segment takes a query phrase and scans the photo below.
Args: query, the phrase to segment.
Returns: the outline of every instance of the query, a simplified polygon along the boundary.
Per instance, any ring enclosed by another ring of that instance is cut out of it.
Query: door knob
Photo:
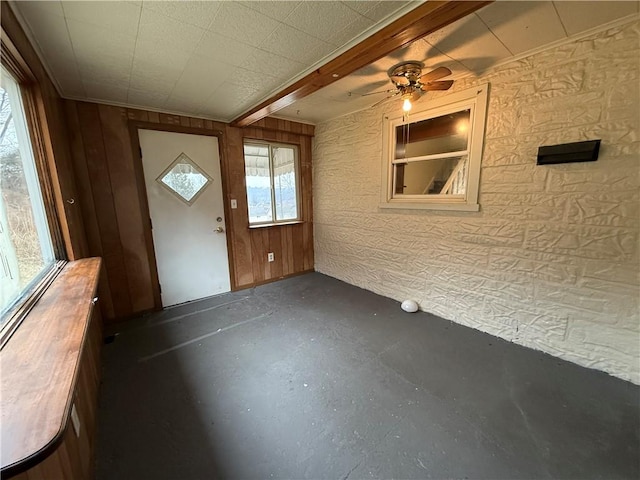
[[[216,233],[222,233],[224,232],[224,228],[222,226],[218,226],[215,230]]]

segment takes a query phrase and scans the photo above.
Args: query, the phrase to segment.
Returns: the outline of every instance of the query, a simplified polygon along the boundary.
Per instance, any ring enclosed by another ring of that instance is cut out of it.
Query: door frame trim
[[[140,208],[143,220],[143,232],[148,254],[148,259],[150,267],[155,311],[163,310],[156,256],[151,225],[151,220],[140,147],[139,129],[161,131],[171,133],[178,133],[217,137],[221,174],[221,180],[226,231],[225,232],[231,291],[238,290],[235,281],[235,273],[233,260],[234,252],[229,232],[229,225],[232,221],[228,200],[227,181],[228,177],[224,134],[223,130],[210,130],[202,128],[168,124],[161,124],[137,120],[129,120],[128,124],[131,142],[132,153],[134,160],[134,170],[139,198]],[[144,221],[145,217],[149,221]]]

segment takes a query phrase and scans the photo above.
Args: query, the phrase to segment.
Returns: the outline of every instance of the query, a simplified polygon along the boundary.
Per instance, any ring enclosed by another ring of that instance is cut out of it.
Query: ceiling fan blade
[[[426,84],[422,84],[419,88],[423,91],[448,90],[453,84],[453,80],[448,80],[444,81],[431,82]]]
[[[377,102],[370,107],[371,108],[375,107],[398,95],[401,93],[399,92],[397,92]]]
[[[379,94],[384,93],[389,93],[396,92],[396,89],[388,89],[390,90],[386,90],[374,92],[362,94],[359,96],[366,96]]]
[[[434,70],[420,77],[420,83],[426,83],[440,79],[449,75],[452,73],[450,69],[446,67],[439,67]]]
[[[407,77],[400,75],[395,75],[397,76],[392,76],[390,77],[391,79],[395,84],[405,86],[410,85],[410,81]]]
[[[422,94],[421,90],[417,89],[412,93],[410,100],[413,102],[414,102],[418,101],[422,96]]]

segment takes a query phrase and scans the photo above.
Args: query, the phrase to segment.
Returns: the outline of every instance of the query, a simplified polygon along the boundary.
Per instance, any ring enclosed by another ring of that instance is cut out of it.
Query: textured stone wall
[[[399,109],[398,103],[349,115],[316,126],[314,152],[314,217],[316,270],[396,300],[415,298],[424,311],[640,384],[639,270],[640,182],[640,59],[639,22],[635,21],[495,68],[480,76],[457,81],[452,92],[488,81],[491,86],[480,188],[480,213],[379,210],[382,144],[382,116],[386,109]],[[536,167],[537,146],[602,138],[598,162]]]

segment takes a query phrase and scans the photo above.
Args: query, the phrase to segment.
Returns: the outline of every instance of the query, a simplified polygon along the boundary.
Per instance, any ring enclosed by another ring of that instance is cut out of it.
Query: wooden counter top
[[[81,355],[91,315],[99,274],[101,261],[98,257],[68,263],[37,303],[1,351],[0,356],[1,467],[2,472],[20,470],[46,457],[59,443],[68,424]]]

